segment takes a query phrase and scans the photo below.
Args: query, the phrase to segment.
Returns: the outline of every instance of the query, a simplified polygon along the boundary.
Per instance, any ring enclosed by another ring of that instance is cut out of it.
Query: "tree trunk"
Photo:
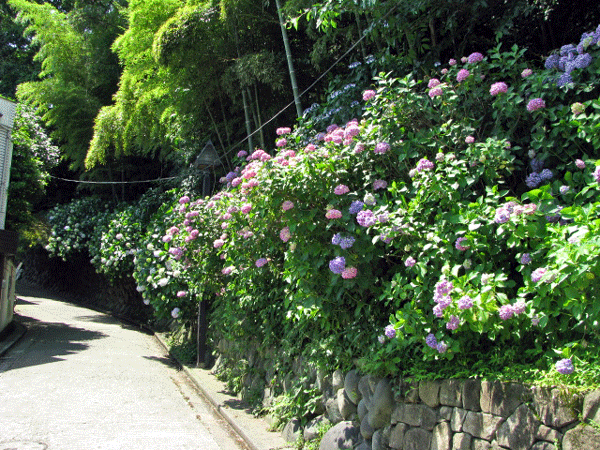
[[[295,74],[290,46],[286,28],[284,23],[283,18],[281,11],[281,7],[280,0],[276,0],[276,4],[278,15],[280,25],[282,33],[288,66],[296,108],[298,118],[302,118],[302,108]]]

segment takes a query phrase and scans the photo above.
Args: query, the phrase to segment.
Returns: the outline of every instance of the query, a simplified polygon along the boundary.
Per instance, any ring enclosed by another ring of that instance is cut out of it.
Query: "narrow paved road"
[[[38,449],[61,450],[178,450],[183,449],[232,450],[241,448],[198,394],[183,373],[177,370],[154,337],[103,314],[55,299],[33,294],[19,296],[16,312],[29,329],[22,341],[0,359],[0,450],[29,450]]]

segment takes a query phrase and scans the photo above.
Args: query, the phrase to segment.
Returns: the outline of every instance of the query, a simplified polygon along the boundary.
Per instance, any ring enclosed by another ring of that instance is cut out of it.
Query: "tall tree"
[[[113,41],[124,24],[120,9],[126,0],[86,2],[74,2],[70,11],[64,8],[66,4],[61,3],[61,10],[49,3],[40,4],[24,0],[9,0],[9,4],[18,11],[18,20],[26,26],[25,33],[38,48],[35,58],[41,65],[39,80],[22,83],[17,90],[17,98],[38,110],[45,122],[52,130],[52,136],[59,145],[64,156],[69,159],[72,170],[82,170],[86,152],[93,134],[93,120],[102,106],[110,103],[117,86],[119,71],[117,59],[108,50],[109,43]]]

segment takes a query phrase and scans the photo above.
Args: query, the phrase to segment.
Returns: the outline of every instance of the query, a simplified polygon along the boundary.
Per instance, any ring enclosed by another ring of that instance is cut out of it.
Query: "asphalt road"
[[[18,319],[29,328],[22,340],[0,359],[0,450],[139,450],[177,450],[190,449],[213,450],[237,450],[243,448],[194,388],[184,373],[178,370],[153,336],[104,314],[59,300],[34,295],[20,295],[16,310]]]

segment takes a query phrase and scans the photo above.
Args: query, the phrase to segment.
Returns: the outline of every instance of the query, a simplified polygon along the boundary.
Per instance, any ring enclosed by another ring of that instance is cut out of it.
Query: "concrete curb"
[[[199,391],[213,407],[216,413],[230,425],[251,450],[292,450],[296,448],[292,443],[286,442],[281,433],[268,431],[268,423],[262,419],[255,417],[238,397],[228,394],[225,384],[217,379],[209,370],[190,367],[185,365],[178,361],[183,370]],[[164,336],[159,333],[155,333],[155,337],[162,346],[169,352],[169,349]],[[176,360],[178,359],[171,355]]]
[[[0,357],[4,355],[8,350],[18,343],[23,336],[27,332],[27,327],[22,324],[14,319],[0,335]]]

